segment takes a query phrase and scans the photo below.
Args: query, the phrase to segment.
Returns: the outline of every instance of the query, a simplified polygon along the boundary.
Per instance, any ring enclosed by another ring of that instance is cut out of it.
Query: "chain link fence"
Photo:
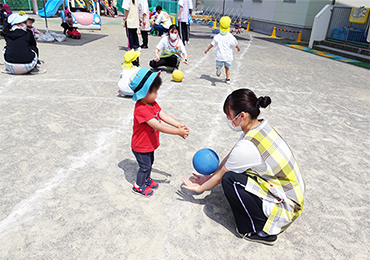
[[[32,1],[30,0],[2,0],[0,3],[5,4],[5,3],[8,4],[11,10],[32,10],[33,8]],[[37,1],[39,9],[43,8],[43,0],[39,0]]]

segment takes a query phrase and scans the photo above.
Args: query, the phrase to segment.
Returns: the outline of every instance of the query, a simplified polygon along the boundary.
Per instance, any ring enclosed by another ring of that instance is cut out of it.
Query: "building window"
[[[292,3],[296,3],[296,0],[283,0],[283,2]]]
[[[262,0],[252,0],[252,2],[262,2]]]

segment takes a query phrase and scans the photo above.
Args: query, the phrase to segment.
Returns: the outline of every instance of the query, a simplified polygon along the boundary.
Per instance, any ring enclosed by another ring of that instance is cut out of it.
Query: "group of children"
[[[132,99],[136,102],[134,110],[134,117],[133,132],[131,142],[131,149],[139,165],[139,169],[132,189],[133,193],[146,197],[153,196],[153,190],[158,188],[158,183],[152,179],[150,175],[154,158],[154,152],[159,146],[159,132],[176,135],[178,135],[185,139],[188,137],[189,129],[186,125],[178,121],[163,111],[156,101],[157,94],[162,82],[160,75],[161,71],[157,72],[143,68],[139,68],[139,60],[140,52],[130,50],[124,56],[125,61],[122,66],[119,84],[119,96],[132,96]],[[240,51],[237,41],[234,36],[230,34],[230,27],[231,19],[227,16],[223,16],[220,21],[220,33],[214,37],[212,42],[205,52],[206,53],[214,46],[218,45],[216,53],[216,75],[220,76],[222,67],[225,66],[226,78],[226,83],[230,83],[230,68],[233,59],[232,48],[234,47]],[[161,125],[162,121],[169,125]]]

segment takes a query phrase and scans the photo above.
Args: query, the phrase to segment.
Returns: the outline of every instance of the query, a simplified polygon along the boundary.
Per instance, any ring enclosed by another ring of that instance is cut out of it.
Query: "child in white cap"
[[[225,66],[226,79],[226,83],[230,85],[230,69],[233,59],[233,54],[232,47],[236,48],[239,53],[240,48],[236,39],[233,35],[229,33],[231,20],[229,16],[223,16],[220,20],[220,33],[214,36],[213,40],[205,52],[206,55],[213,46],[218,45],[216,53],[216,75],[220,77],[222,67]]]
[[[140,68],[139,67],[139,57],[141,53],[138,51],[130,50],[125,53],[122,68],[120,75],[120,79],[118,83],[119,91],[118,90],[119,94],[118,97],[127,97],[125,96],[131,97],[135,94],[134,93],[130,87],[129,84],[132,76],[136,74]]]
[[[158,183],[153,180],[150,176],[154,159],[154,152],[159,146],[159,132],[181,136],[182,138],[186,139],[189,133],[188,127],[175,119],[163,111],[156,101],[157,96],[157,92],[162,83],[160,76],[160,72],[152,72],[145,68],[140,68],[129,84],[134,94],[132,99],[136,102],[134,112],[134,118],[133,133],[131,143],[131,147],[134,154],[139,165],[139,169],[137,175],[136,182],[133,183],[133,193],[145,197],[149,197],[153,194],[153,190],[158,188]],[[169,125],[161,124],[162,121]]]

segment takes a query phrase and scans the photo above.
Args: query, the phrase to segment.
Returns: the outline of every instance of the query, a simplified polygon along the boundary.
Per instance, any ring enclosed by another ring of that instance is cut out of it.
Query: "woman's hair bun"
[[[265,108],[269,105],[271,104],[271,98],[268,96],[260,96],[257,101],[258,106],[264,108]]]

